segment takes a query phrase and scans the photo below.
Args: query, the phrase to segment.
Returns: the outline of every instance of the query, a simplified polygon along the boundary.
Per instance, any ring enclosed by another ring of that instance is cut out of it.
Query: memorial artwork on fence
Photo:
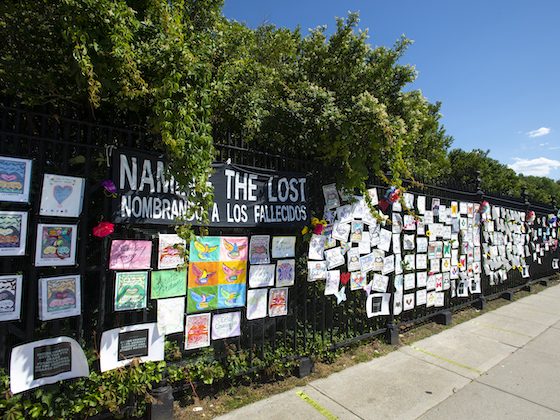
[[[248,239],[244,237],[227,237],[207,236],[194,238],[190,244],[187,305],[187,313],[203,312],[218,309],[225,309],[245,306],[246,300],[247,258]]]
[[[185,263],[183,255],[186,247],[186,241],[178,236],[177,234],[159,234],[158,253],[158,269],[174,269],[181,266]]]
[[[0,211],[0,256],[20,256],[25,254],[27,235],[27,212],[11,211]]]
[[[189,350],[210,346],[210,330],[211,314],[209,313],[188,315],[186,319],[185,336],[185,349]]]
[[[370,211],[363,196],[339,196],[336,189],[329,185],[323,188],[326,203],[324,215],[326,226],[322,231],[311,236],[308,259],[308,282],[325,280],[324,294],[336,297],[332,304],[342,304],[346,300],[347,286],[349,282],[349,292],[364,291],[368,297],[365,304],[367,317],[390,314],[389,300],[394,289],[393,313],[398,314],[420,307],[442,307],[454,297],[467,297],[471,294],[481,293],[481,249],[479,227],[480,222],[479,205],[474,203],[453,201],[443,204],[441,199],[406,193],[401,196],[398,190],[390,187],[380,201],[375,187],[368,191],[372,204],[376,207],[374,212]]]
[[[251,237],[249,252],[249,259],[251,263],[249,270],[249,290],[247,296],[247,320],[266,318],[267,315],[271,317],[284,316],[288,314],[288,300],[289,286],[295,285],[296,269],[295,259],[283,257],[295,256],[296,236],[283,236],[255,235]],[[272,252],[269,251],[272,243]]]
[[[81,298],[80,275],[66,275],[64,276],[41,278],[39,280],[39,318],[44,321],[81,315]]]
[[[111,244],[109,264],[109,268],[113,270],[127,270],[150,269],[151,267],[152,241],[142,240],[113,240]]]
[[[44,174],[39,215],[46,216],[76,218],[81,214],[82,208],[85,185],[85,179],[76,177],[50,174]]]
[[[84,351],[74,339],[67,337],[57,337],[37,341],[14,347],[11,354],[10,363],[10,391],[15,394],[44,385],[53,384],[62,380],[89,376],[89,368]]]
[[[177,297],[175,298],[160,299],[157,303],[157,325],[159,330],[162,335],[167,335],[175,333],[179,333],[183,331],[185,312],[185,297]]]
[[[148,323],[116,328],[110,330],[104,331],[101,339],[100,354],[100,370],[103,372],[125,366],[136,360],[142,363],[149,361],[160,361],[164,359],[164,335],[160,334],[156,323]]]
[[[530,256],[529,247],[530,240],[525,221],[525,212],[516,210],[508,209],[498,206],[488,206],[488,210],[483,215],[483,245],[482,249],[483,255],[483,270],[488,277],[490,286],[501,284],[506,281],[511,270],[517,270],[521,273],[526,272],[525,278],[528,274],[526,256]]]
[[[138,271],[136,272],[117,272],[115,282],[114,307],[115,311],[136,310],[146,308],[147,303],[148,271]]]
[[[32,161],[27,159],[14,158],[10,157],[0,156],[0,201],[24,203],[29,202],[29,198],[31,175]]]
[[[213,315],[212,320],[211,336],[212,340],[224,339],[225,338],[237,337],[241,334],[240,330],[241,322],[241,311],[231,312],[216,314]]]
[[[186,270],[158,270],[156,271],[152,271],[151,276],[151,293],[150,295],[151,299],[161,299],[173,297],[184,296],[186,295],[187,287],[187,274]]]
[[[21,315],[22,282],[23,275],[18,274],[11,275],[0,275],[0,322],[5,321],[19,320]]]
[[[77,225],[55,224],[37,224],[37,237],[35,259],[35,266],[50,266],[54,267],[75,265],[76,261],[77,235]]]
[[[522,212],[493,205],[488,213],[483,234],[484,242],[484,270],[489,278],[490,285],[502,284],[512,274],[512,270],[518,271],[522,278],[529,278],[531,267],[537,267],[544,264],[544,259],[548,254],[558,252],[558,220],[556,215],[552,214],[545,216],[536,217],[534,211]],[[557,269],[557,259],[551,258],[553,269]]]

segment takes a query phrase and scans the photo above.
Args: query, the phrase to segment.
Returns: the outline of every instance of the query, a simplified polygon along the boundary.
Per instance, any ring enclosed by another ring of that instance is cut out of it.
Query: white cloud
[[[508,165],[508,166],[515,171],[524,175],[544,176],[548,176],[552,170],[560,169],[560,160],[554,160],[543,157],[538,157],[540,158],[530,159],[514,158],[515,163]]]
[[[547,135],[551,132],[551,129],[546,127],[542,127],[535,130],[530,131],[526,133],[529,137],[533,138],[535,137],[539,137]]]

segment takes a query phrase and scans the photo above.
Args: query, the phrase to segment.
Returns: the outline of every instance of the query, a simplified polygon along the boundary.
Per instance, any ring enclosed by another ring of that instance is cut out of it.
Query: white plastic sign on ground
[[[133,359],[137,358],[140,362],[153,361],[160,361],[164,359],[164,335],[160,334],[156,323],[147,323],[112,329],[104,332],[101,339],[100,362],[100,368],[102,372],[125,366],[131,363]]]
[[[14,394],[44,385],[56,383],[61,380],[79,377],[89,377],[89,369],[86,357],[81,347],[74,339],[62,336],[60,337],[41,340],[21,345],[13,348],[10,363],[10,389]]]

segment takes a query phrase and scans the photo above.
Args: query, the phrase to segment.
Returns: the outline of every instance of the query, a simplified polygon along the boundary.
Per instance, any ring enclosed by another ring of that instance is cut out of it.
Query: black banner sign
[[[148,329],[139,330],[119,333],[118,340],[118,361],[130,359],[136,357],[143,357],[148,355],[149,351],[149,344],[148,342],[149,332]]]
[[[209,178],[214,188],[214,204],[208,212],[211,227],[252,227],[266,225],[291,225],[300,226],[306,223],[308,219],[306,178],[303,174],[287,172],[252,171],[232,165],[222,164],[213,164],[214,174]],[[118,223],[175,224],[178,218],[185,216],[189,204],[185,195],[180,189],[175,181],[166,175],[165,165],[163,161],[151,155],[134,152],[114,151],[113,156],[113,180],[117,188],[118,199],[114,200],[113,220]],[[195,225],[201,224],[197,215],[186,221]]]
[[[72,356],[71,343],[67,342],[62,342],[60,343],[33,348],[33,376],[35,380],[60,374],[60,373],[69,372],[72,370]]]

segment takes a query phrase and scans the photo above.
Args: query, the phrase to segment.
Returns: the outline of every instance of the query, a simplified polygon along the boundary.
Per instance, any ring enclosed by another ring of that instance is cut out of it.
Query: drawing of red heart
[[[348,272],[344,272],[340,274],[340,282],[344,285],[345,285],[349,282],[350,278],[350,273]]]
[[[412,299],[410,298],[408,299],[406,299],[405,302],[407,305],[411,305],[412,301]]]
[[[17,179],[17,175],[9,174],[1,174],[0,176],[3,180],[8,181],[13,181]]]

